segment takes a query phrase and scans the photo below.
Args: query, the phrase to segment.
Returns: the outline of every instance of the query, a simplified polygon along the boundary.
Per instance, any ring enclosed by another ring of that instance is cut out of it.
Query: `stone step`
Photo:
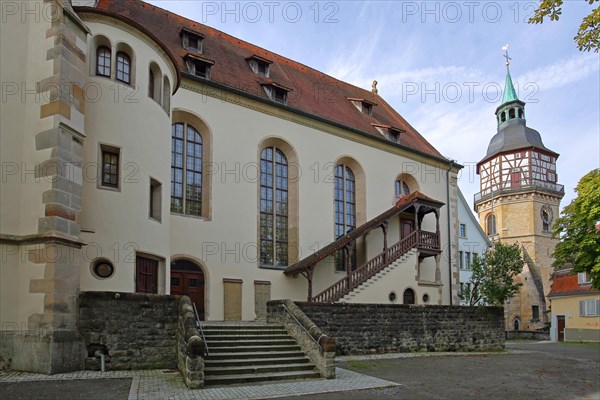
[[[309,363],[299,363],[295,364],[282,364],[260,365],[233,366],[221,367],[205,367],[204,370],[205,376],[231,375],[261,374],[275,372],[285,372],[308,371],[314,371],[314,366]]]
[[[256,340],[289,340],[290,336],[286,334],[279,334],[275,335],[271,334],[260,334],[238,335],[209,335],[205,334],[205,338],[209,341],[233,341]]]
[[[279,331],[285,331],[284,327],[280,325],[258,325],[242,324],[238,325],[228,324],[214,324],[202,322],[202,327],[205,332],[210,331],[220,330],[227,331],[238,331],[242,330],[255,331],[270,331],[274,330]]]
[[[212,340],[208,338],[206,342],[209,348],[210,349],[214,347],[220,348],[219,347],[258,346],[275,345],[273,346],[286,345],[294,345],[297,343],[289,337],[285,339],[280,339],[262,338],[251,340]]]
[[[259,365],[282,364],[293,364],[310,363],[309,359],[299,352],[299,356],[274,357],[254,358],[248,358],[244,359],[236,358],[213,359],[205,358],[205,367],[221,367],[238,366]],[[237,356],[237,353],[233,353],[232,356]]]
[[[205,386],[226,385],[240,383],[260,382],[269,381],[287,380],[308,379],[313,379],[320,378],[320,374],[315,371],[293,371],[289,372],[276,372],[252,374],[228,375],[205,376]]]
[[[218,347],[214,347],[208,346],[209,353],[244,353],[261,352],[265,352],[272,351],[270,352],[287,351],[300,351],[300,346],[293,344],[285,345],[266,345],[244,346],[236,346]]]
[[[241,353],[239,352],[219,352],[213,353],[209,347],[209,354],[205,357],[205,361],[228,360],[233,359],[237,360],[254,359],[283,359],[288,358],[305,357],[305,354],[301,350],[285,351],[250,351]]]

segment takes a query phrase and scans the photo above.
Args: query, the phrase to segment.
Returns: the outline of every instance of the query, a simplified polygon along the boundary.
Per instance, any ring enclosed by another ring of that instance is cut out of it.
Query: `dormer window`
[[[402,129],[386,125],[375,123],[370,124],[375,127],[384,137],[392,142],[396,143],[400,143],[400,136],[403,131]]]
[[[184,48],[191,52],[201,54],[202,52],[202,41],[205,36],[199,33],[190,30],[183,27],[181,34],[183,45]]]
[[[198,77],[209,80],[211,75],[211,66],[214,65],[214,62],[210,60],[188,54],[186,57],[186,63],[189,73]]]
[[[374,106],[378,105],[367,100],[359,98],[349,98],[349,99],[358,110],[362,113],[366,115],[372,116],[373,112],[373,106]]]
[[[271,85],[264,85],[263,87],[270,99],[278,103],[286,105],[287,103],[287,96],[289,89],[273,84]]]
[[[271,76],[270,75],[269,67],[272,62],[268,60],[255,55],[247,59],[250,66],[254,73],[267,77]]]

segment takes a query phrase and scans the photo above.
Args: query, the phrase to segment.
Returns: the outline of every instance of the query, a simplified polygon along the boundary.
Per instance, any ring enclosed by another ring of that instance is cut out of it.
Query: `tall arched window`
[[[131,80],[131,60],[128,54],[124,52],[118,52],[116,58],[116,79],[120,81],[125,83],[130,84]]]
[[[356,203],[355,176],[351,169],[345,165],[337,165],[335,172],[335,196],[334,200],[335,214],[335,234],[337,239],[344,235],[356,227]],[[335,257],[335,266],[337,271],[345,271],[348,260],[352,269],[356,268],[356,249],[354,246],[350,255],[345,249],[337,250]]]
[[[494,214],[489,214],[486,219],[487,234],[490,236],[496,235],[497,234],[496,225],[496,219]]]
[[[148,91],[148,95],[149,97],[154,99],[155,97],[155,78],[154,73],[150,68],[149,72]]]
[[[402,197],[402,196],[410,194],[410,190],[408,184],[403,180],[400,179],[395,181],[395,195],[398,197]]]
[[[288,265],[288,161],[283,152],[275,147],[267,147],[262,150],[260,160],[260,265],[280,267]]]
[[[200,216],[202,213],[202,151],[203,144],[201,134],[193,127],[185,123],[177,123],[172,125],[172,151],[171,174],[171,211],[188,215]]]
[[[403,304],[415,304],[415,293],[413,289],[409,288],[405,290],[403,294]]]
[[[111,77],[111,50],[106,46],[101,46],[97,48],[96,70],[96,74],[100,76]]]
[[[515,318],[513,322],[513,329],[516,331],[520,330],[520,322],[519,318]]]

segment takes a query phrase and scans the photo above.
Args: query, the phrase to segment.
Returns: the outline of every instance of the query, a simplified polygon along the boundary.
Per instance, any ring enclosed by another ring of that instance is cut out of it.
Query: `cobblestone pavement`
[[[275,383],[261,384],[192,390],[187,389],[178,371],[162,371],[158,370],[140,371],[112,371],[104,373],[93,371],[84,371],[60,374],[50,376],[41,374],[14,372],[0,372],[0,398],[4,399],[4,393],[8,391],[7,384],[16,384],[30,382],[51,382],[91,380],[103,380],[131,378],[131,384],[128,396],[121,398],[131,400],[161,400],[166,399],[213,400],[263,399],[294,395],[303,395],[392,387],[401,385],[396,383],[343,369],[337,368],[337,378],[333,380],[318,379],[314,380],[303,380]],[[92,392],[86,397],[90,399],[97,399]],[[49,400],[54,397],[42,397]],[[34,399],[36,397],[27,397],[22,398]]]

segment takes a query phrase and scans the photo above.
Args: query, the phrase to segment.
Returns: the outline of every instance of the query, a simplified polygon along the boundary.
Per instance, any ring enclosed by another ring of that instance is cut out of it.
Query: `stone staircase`
[[[210,354],[205,359],[204,373],[205,377],[205,386],[226,385],[246,383],[317,378],[321,377],[294,339],[289,336],[285,328],[280,325],[219,323],[219,324],[203,324],[203,329]]]
[[[411,249],[389,265],[385,268],[373,276],[340,299],[338,302],[343,303],[348,302],[358,294],[369,289],[372,286],[382,279],[388,274],[395,269],[400,266],[404,263],[413,255],[418,251],[415,249]]]

